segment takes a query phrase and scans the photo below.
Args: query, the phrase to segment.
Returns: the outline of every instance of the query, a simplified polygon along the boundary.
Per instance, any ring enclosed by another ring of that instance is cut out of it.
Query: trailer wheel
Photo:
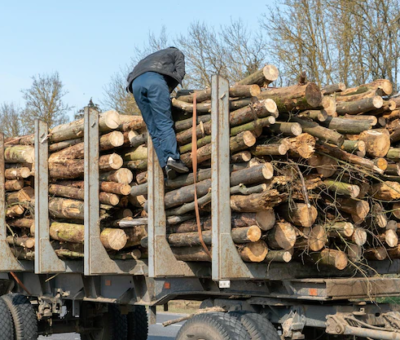
[[[13,340],[14,338],[14,331],[12,317],[11,313],[4,301],[0,298],[0,329],[4,340]]]
[[[121,314],[119,309],[117,305],[110,304],[108,307],[108,312],[103,314],[102,316],[96,318],[94,322],[94,328],[98,328],[98,330],[89,333],[81,334],[81,340],[128,340],[128,329],[127,316]]]
[[[236,318],[224,313],[206,313],[195,316],[183,325],[177,335],[176,340],[251,340],[249,335],[241,323]]]
[[[127,317],[128,325],[128,340],[147,340],[148,336],[148,318],[146,308],[143,306],[135,306],[134,312],[130,312]]]
[[[29,300],[26,296],[18,294],[8,294],[2,296],[3,301],[4,301],[11,313],[15,331],[15,340],[36,340],[38,337],[38,325],[35,311]]]
[[[245,328],[250,335],[251,340],[280,340],[279,336],[276,329],[268,319],[258,314],[253,312],[241,311],[237,311],[233,312],[228,313],[238,319]]]

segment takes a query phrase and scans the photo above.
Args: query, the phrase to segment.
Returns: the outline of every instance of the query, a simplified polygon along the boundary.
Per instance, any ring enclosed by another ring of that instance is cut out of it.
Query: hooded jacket
[[[134,80],[141,75],[147,72],[155,72],[165,76],[168,84],[170,88],[175,88],[178,84],[182,84],[182,81],[185,75],[185,61],[184,54],[178,49],[174,47],[169,47],[169,48],[158,51],[141,60],[127,77],[127,85],[126,89],[128,92],[132,92],[131,85]]]

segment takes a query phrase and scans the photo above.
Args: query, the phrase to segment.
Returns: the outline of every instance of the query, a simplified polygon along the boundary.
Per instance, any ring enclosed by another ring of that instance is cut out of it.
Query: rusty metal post
[[[223,284],[221,281],[240,278],[252,278],[253,276],[246,265],[240,257],[231,236],[230,182],[230,137],[229,84],[227,80],[219,76],[213,75],[212,80],[211,138],[212,154],[212,232],[212,277],[214,281],[218,281]],[[229,282],[225,282],[224,288],[229,287]]]
[[[83,266],[81,261],[64,261],[58,258],[50,242],[49,225],[49,202],[48,187],[49,183],[48,164],[48,127],[46,123],[39,120],[35,120],[35,230],[35,274],[71,272],[83,272]]]
[[[164,178],[163,173],[158,161],[157,156],[154,150],[152,141],[150,135],[148,138],[148,228],[149,276],[155,278],[159,277],[178,276],[196,276],[191,266],[184,262],[176,260],[166,239],[166,219],[164,201]]]
[[[17,271],[33,271],[33,262],[29,261],[18,261],[15,257],[11,251],[10,247],[6,239],[7,235],[6,218],[6,211],[5,188],[5,176],[4,139],[4,135],[0,132],[0,260],[0,272]]]
[[[110,258],[100,240],[100,211],[99,192],[100,188],[99,177],[99,113],[95,110],[85,107],[84,122],[84,171],[85,169],[84,178],[84,223],[85,227],[84,264],[84,271],[85,275],[120,274],[145,275],[147,272],[147,268],[144,262],[132,260],[119,260],[115,261]]]

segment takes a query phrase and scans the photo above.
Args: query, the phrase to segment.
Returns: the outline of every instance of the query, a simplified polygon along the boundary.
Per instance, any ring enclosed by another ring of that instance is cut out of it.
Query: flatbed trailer
[[[198,300],[205,311],[217,309],[224,312],[212,312],[194,316],[180,331],[178,339],[206,340],[229,339],[326,339],[331,336],[344,339],[350,336],[375,339],[400,339],[400,315],[395,306],[379,302],[381,298],[400,296],[400,277],[386,275],[400,273],[400,260],[369,263],[369,267],[357,272],[353,270],[331,271],[329,277],[317,266],[306,266],[300,263],[283,264],[279,263],[244,263],[238,254],[231,237],[231,224],[229,198],[229,88],[227,80],[215,75],[212,80],[212,259],[209,263],[191,263],[176,260],[166,239],[166,224],[163,176],[149,138],[148,145],[148,260],[111,260],[100,241],[99,210],[99,173],[98,112],[85,108],[85,178],[85,244],[83,260],[65,261],[57,257],[50,243],[48,195],[48,128],[45,123],[36,120],[35,145],[35,261],[16,260],[6,239],[7,231],[4,208],[0,210],[0,294],[13,314],[15,331],[25,332],[25,336],[15,339],[35,339],[38,334],[47,335],[59,333],[79,332],[82,339],[107,340],[146,339],[147,315],[144,307],[149,307],[150,321],[155,323],[156,307],[177,299]],[[0,134],[0,204],[5,208],[4,173],[4,137]],[[23,306],[26,318],[24,322],[15,317]],[[246,336],[236,330],[247,328]],[[0,316],[3,311],[0,303]]]

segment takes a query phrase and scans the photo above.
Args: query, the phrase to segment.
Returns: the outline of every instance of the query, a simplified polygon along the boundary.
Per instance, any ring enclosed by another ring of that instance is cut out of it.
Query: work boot
[[[177,174],[175,170],[171,168],[168,165],[164,167],[163,170],[165,178],[165,184],[168,180],[172,180],[176,178],[177,176]]]
[[[170,157],[167,162],[167,166],[165,166],[175,171],[178,173],[187,173],[189,172],[189,168],[179,159],[180,160],[175,160]]]

